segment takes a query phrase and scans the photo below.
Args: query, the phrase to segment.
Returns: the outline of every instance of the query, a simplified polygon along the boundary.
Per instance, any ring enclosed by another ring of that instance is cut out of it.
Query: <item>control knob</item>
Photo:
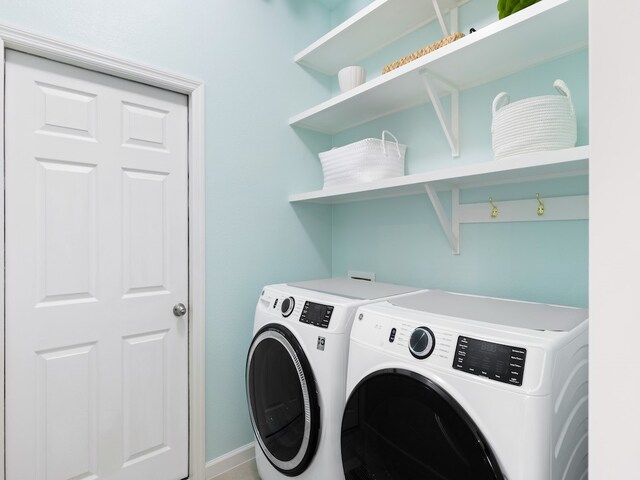
[[[415,329],[410,338],[409,343],[409,349],[411,354],[418,359],[425,359],[431,355],[435,346],[435,337],[432,331],[428,327],[422,326]]]
[[[283,317],[289,317],[293,311],[295,306],[295,301],[293,297],[289,297],[284,299],[281,303],[281,310]]]

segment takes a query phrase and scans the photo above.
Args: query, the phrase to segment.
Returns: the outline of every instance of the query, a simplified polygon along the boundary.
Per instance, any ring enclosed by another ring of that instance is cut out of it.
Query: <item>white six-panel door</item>
[[[188,301],[188,245],[187,98],[182,95],[8,50],[6,67],[5,146],[6,168],[6,480],[178,480],[188,475],[188,315],[174,316],[173,306]]]

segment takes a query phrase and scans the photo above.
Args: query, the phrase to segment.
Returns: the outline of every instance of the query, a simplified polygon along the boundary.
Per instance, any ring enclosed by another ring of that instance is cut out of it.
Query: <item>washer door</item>
[[[448,480],[473,480],[504,479],[492,450],[470,417],[452,397],[437,385],[428,379],[409,371],[394,369],[388,369],[376,372],[366,377],[353,391],[348,401],[343,418],[341,439],[342,459],[346,480],[384,479],[389,480],[427,479]]]
[[[246,376],[247,393],[251,420],[256,439],[266,457],[277,470],[286,475],[295,476],[303,472],[309,465],[316,451],[318,440],[320,421],[320,415],[315,380],[309,363],[300,345],[292,333],[282,325],[271,324],[262,328],[256,335],[250,347],[247,359]]]

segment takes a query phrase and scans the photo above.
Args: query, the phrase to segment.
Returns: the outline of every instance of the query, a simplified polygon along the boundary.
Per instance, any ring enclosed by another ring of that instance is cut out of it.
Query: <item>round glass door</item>
[[[389,369],[373,373],[364,379],[353,391],[346,406],[342,424],[341,443],[343,466],[346,480],[406,480],[411,479],[432,480],[502,480],[503,476],[493,453],[472,419],[453,398],[436,384],[425,378],[412,372],[396,369]]]
[[[314,377],[307,359],[297,340],[289,330],[280,325],[271,324],[261,329],[256,335],[250,347],[247,360],[246,381],[251,420],[257,442],[270,463],[279,471],[287,475],[294,476],[303,472],[311,461],[316,450],[320,425],[318,400]]]

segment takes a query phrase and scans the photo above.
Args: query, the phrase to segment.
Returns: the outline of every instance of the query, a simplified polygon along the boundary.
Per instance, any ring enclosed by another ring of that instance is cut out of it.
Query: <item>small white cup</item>
[[[342,69],[338,72],[338,77],[340,89],[341,93],[343,93],[365,83],[366,75],[366,71],[364,67],[358,66],[349,66]]]

